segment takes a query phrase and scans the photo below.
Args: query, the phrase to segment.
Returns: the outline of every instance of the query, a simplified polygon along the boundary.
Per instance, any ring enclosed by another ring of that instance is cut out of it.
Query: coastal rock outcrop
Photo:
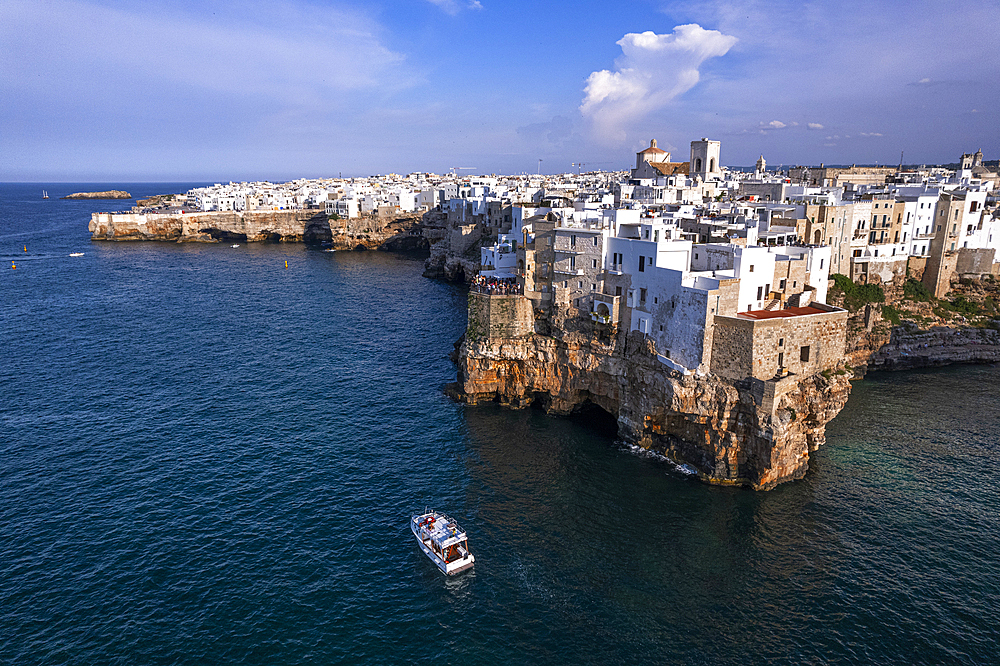
[[[94,213],[89,224],[92,240],[127,241],[220,242],[302,242],[327,246],[337,250],[381,250],[401,252],[426,251],[429,244],[421,232],[419,217],[411,216],[396,218],[388,222],[365,226],[331,218],[319,210],[292,210],[284,211],[133,213]]]
[[[700,478],[710,483],[768,489],[781,482],[802,477],[808,468],[809,454],[825,442],[825,425],[842,409],[850,393],[849,373],[843,370],[806,377],[790,376],[766,382],[752,379],[736,382],[709,375],[682,374],[662,364],[650,340],[639,333],[607,335],[557,332],[558,337],[534,334],[521,337],[500,337],[478,334],[474,325],[457,346],[458,382],[450,387],[451,395],[471,404],[493,401],[516,408],[539,403],[548,413],[566,415],[594,404],[616,417],[622,440],[659,453],[696,471]]]
[[[114,190],[110,191],[73,193],[60,199],[81,199],[88,200],[111,199],[131,199],[132,195],[125,191]]]

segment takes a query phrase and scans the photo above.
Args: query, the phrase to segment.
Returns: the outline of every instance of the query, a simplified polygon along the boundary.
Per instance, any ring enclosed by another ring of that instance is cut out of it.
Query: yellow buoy
[[[11,268],[14,269],[16,269],[16,266],[13,262]]]
[[[286,270],[288,267],[288,263],[286,259],[285,261],[285,266]]]
[[[26,244],[24,247],[24,252],[26,252]]]

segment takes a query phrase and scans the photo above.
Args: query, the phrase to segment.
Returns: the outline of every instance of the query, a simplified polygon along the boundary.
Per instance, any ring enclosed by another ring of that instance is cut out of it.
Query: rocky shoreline
[[[534,335],[518,339],[461,339],[453,356],[458,366],[458,381],[448,388],[453,397],[469,404],[494,401],[517,409],[537,404],[553,415],[569,415],[594,405],[616,417],[621,439],[661,454],[694,470],[702,481],[719,485],[739,485],[765,491],[787,480],[800,479],[808,469],[809,454],[825,442],[825,424],[843,408],[850,393],[850,375],[845,371],[802,378],[791,376],[768,383],[753,379],[737,383],[714,376],[683,375],[663,365],[649,341],[637,332],[606,339],[577,332],[561,337]]]
[[[1000,362],[1000,331],[993,329],[918,328],[894,326],[889,337],[854,368],[845,364],[836,370],[805,377],[791,375],[780,379],[732,381],[712,375],[680,374],[662,363],[650,341],[637,332],[602,338],[597,332],[552,330],[551,334],[504,338],[466,335],[457,344],[452,357],[458,367],[456,382],[448,387],[449,396],[471,405],[492,401],[515,409],[538,405],[551,415],[572,415],[594,404],[617,419],[619,435],[624,441],[661,454],[694,470],[702,481],[718,485],[739,485],[762,491],[806,475],[810,453],[825,443],[825,426],[844,408],[851,393],[851,381],[873,370],[902,370],[953,364]]]
[[[400,216],[384,222],[360,223],[332,219],[323,212],[314,210],[291,210],[293,211],[122,213],[93,213],[89,226],[93,241],[157,241],[215,243],[222,242],[302,242],[342,250],[375,250],[405,252],[426,252],[430,244],[423,235],[420,216]]]

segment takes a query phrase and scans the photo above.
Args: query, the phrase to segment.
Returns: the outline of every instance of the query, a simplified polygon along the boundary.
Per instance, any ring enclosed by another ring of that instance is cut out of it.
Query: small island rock
[[[113,191],[91,192],[86,192],[74,193],[61,198],[63,199],[131,199],[132,195],[126,191],[114,190]]]

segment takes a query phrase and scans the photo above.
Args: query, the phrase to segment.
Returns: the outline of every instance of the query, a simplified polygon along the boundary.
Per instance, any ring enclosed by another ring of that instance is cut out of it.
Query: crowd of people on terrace
[[[477,275],[473,281],[472,288],[480,293],[495,295],[508,295],[521,293],[516,277],[497,277]]]

